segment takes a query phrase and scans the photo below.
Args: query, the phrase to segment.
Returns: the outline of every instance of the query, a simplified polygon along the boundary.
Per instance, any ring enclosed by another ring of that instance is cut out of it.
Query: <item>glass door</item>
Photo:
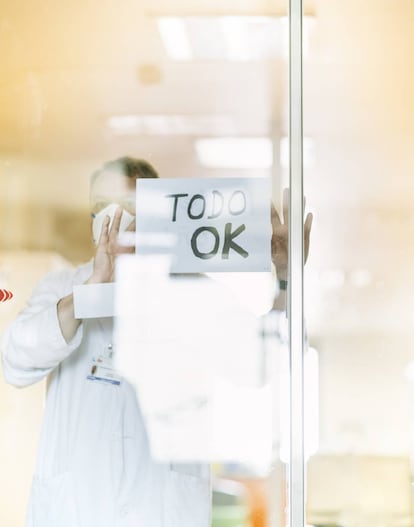
[[[1,79],[0,88],[0,220],[0,289],[14,294],[0,303],[3,363],[0,412],[1,429],[0,525],[23,525],[26,512],[45,518],[66,518],[70,525],[115,522],[160,526],[164,517],[179,527],[273,527],[297,523],[303,509],[300,474],[292,468],[292,496],[300,506],[295,516],[289,508],[288,483],[291,454],[300,467],[300,421],[289,417],[290,377],[294,395],[301,398],[301,326],[297,326],[301,283],[300,251],[293,254],[288,276],[288,201],[290,208],[293,246],[300,247],[302,190],[299,178],[301,141],[297,115],[289,115],[289,2],[147,1],[135,2],[3,2],[0,18]],[[105,216],[122,206],[121,230],[126,230],[115,252],[128,252],[136,244],[138,253],[118,259],[115,274],[97,276],[97,244],[105,245]],[[296,108],[299,80],[301,6],[291,3],[292,48],[291,108]],[[171,259],[171,235],[179,237],[198,265]],[[275,268],[271,261],[271,200],[274,206],[273,225],[281,237],[273,241]],[[70,324],[76,334],[70,334],[59,306],[68,297]],[[149,242],[147,225],[156,226],[156,246]],[[290,198],[282,192],[289,184],[289,150],[292,177]],[[291,294],[290,331],[286,316],[288,290]],[[30,307],[16,325],[15,319],[31,297]],[[154,196],[163,196],[165,207],[158,210]],[[305,21],[313,16],[312,8],[305,6]],[[114,354],[120,371],[116,373],[111,359]],[[289,423],[296,442],[290,446]],[[41,278],[48,275],[46,283],[35,290]],[[293,407],[302,415],[297,399]],[[161,223],[164,212],[170,224]],[[136,235],[131,220],[136,215]]]

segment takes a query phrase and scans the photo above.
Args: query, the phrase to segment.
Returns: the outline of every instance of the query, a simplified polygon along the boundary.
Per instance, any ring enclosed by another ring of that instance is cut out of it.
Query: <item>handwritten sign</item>
[[[171,257],[171,272],[255,271],[261,272],[270,270],[270,244],[271,234],[270,211],[270,180],[266,178],[226,178],[186,179],[138,179],[136,198],[136,250],[137,254],[168,253]]]

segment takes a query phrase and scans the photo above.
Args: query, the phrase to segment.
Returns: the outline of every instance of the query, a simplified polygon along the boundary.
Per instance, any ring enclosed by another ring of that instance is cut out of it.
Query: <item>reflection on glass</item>
[[[231,290],[215,280],[201,275],[168,275],[170,267],[168,260],[163,265],[152,257],[125,257],[119,262],[117,287],[118,325],[118,368],[137,387],[143,412],[146,418],[152,450],[157,459],[179,461],[215,461],[241,463],[253,466],[265,467],[270,463],[271,443],[271,402],[269,386],[260,386],[260,336],[257,317],[247,307],[243,307]]]

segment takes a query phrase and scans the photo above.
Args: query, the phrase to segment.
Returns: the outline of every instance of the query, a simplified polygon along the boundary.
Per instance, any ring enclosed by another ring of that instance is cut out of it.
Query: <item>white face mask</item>
[[[109,229],[112,223],[115,213],[120,204],[112,203],[93,216],[92,233],[93,231],[93,241],[95,245],[97,245],[101,234],[103,224],[106,216],[110,216],[110,220]],[[124,209],[122,214],[119,232],[124,232],[131,224],[135,218],[134,216]]]

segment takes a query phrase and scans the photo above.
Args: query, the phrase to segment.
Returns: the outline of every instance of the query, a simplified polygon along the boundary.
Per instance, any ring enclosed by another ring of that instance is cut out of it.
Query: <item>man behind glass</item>
[[[134,527],[208,527],[210,523],[211,494],[209,469],[207,465],[182,466],[155,462],[151,457],[143,419],[133,387],[113,371],[112,318],[78,320],[74,318],[73,285],[106,283],[114,280],[115,259],[118,254],[134,251],[118,245],[119,231],[135,230],[135,187],[137,178],[158,178],[155,169],[146,161],[125,157],[107,163],[92,176],[90,194],[93,223],[92,227],[96,251],[93,260],[73,270],[69,269],[49,274],[36,288],[27,306],[5,332],[2,348],[3,370],[7,382],[20,387],[27,386],[48,377],[45,414],[27,518],[26,527],[112,527],[118,525]],[[282,224],[277,213],[273,210],[272,260],[280,271],[280,278],[286,281],[287,263],[287,223]],[[311,219],[308,215],[304,228],[308,245]]]

